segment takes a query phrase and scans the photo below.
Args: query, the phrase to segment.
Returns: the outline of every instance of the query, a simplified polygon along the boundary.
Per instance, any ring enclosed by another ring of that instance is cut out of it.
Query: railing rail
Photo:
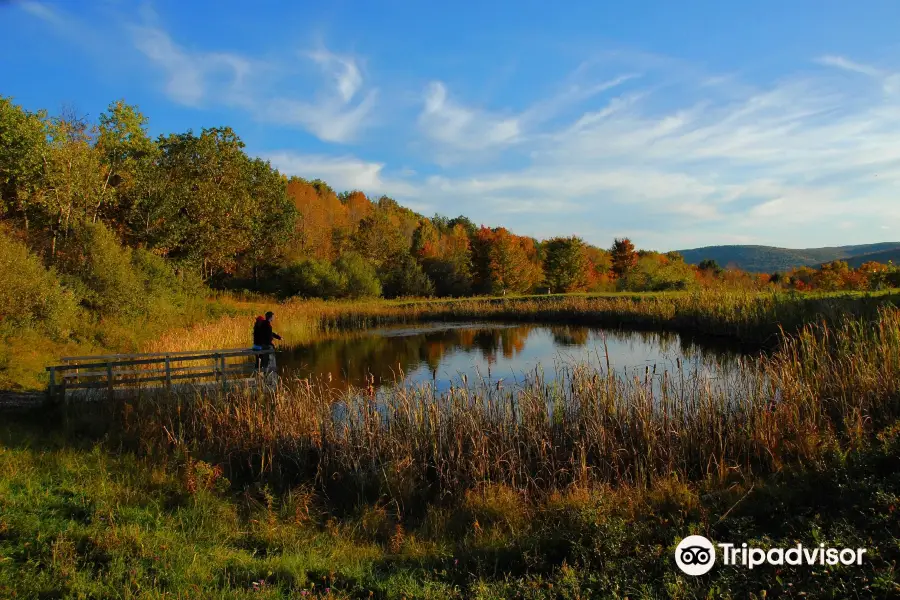
[[[117,387],[157,384],[171,391],[174,381],[211,379],[222,384],[223,389],[227,389],[229,381],[240,377],[249,378],[257,369],[257,356],[271,354],[275,350],[222,349],[163,353],[100,355],[60,358],[62,364],[46,367],[49,374],[48,393],[52,399],[64,397],[67,390],[106,389],[111,396]],[[207,364],[196,364],[204,360]]]

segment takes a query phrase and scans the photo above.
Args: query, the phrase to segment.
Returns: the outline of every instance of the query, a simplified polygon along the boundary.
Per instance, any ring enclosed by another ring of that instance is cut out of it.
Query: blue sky
[[[0,2],[0,92],[30,109],[70,107],[95,119],[113,99],[124,98],[147,114],[152,135],[230,124],[244,140],[250,153],[268,159],[285,173],[327,180],[335,189],[384,193],[425,214],[466,215],[481,225],[501,225],[538,238],[576,234],[602,247],[627,234],[640,247],[666,250],[716,244],[743,243],[801,247],[900,240],[900,47],[898,2],[779,1],[735,2],[710,1],[548,2],[544,1],[420,2],[129,1],[55,2]]]

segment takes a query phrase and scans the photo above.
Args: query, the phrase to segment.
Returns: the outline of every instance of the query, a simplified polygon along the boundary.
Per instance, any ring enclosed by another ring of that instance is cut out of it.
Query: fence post
[[[52,365],[49,369],[49,393],[51,401],[55,401],[56,385],[56,367]]]
[[[166,383],[167,389],[171,394],[172,387],[171,374],[171,370],[170,357],[166,355],[165,360],[165,369]]]
[[[113,376],[112,365],[110,361],[107,361],[107,374],[108,382],[107,380],[108,387],[108,391],[109,399],[112,400],[113,398]]]
[[[220,359],[220,367],[222,375],[222,384],[223,392],[227,392],[228,387],[227,386],[227,381],[225,369],[225,356],[221,354]]]

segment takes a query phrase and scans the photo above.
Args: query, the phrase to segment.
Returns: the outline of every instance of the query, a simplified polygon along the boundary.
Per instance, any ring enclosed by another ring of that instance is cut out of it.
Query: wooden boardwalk
[[[218,386],[225,390],[235,383],[253,380],[257,370],[257,357],[266,354],[274,354],[274,350],[223,349],[185,352],[142,354],[65,357],[60,360],[62,364],[46,367],[49,375],[48,395],[51,400],[65,399],[67,394],[76,393],[80,396],[94,396],[103,391],[110,399],[119,391],[146,389],[173,391],[186,385],[207,387]],[[274,366],[274,355],[269,366]]]

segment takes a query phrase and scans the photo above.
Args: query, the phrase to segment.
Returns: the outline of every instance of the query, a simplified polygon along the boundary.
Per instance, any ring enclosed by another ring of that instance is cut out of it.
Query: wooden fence
[[[264,354],[272,354],[275,350],[226,349],[168,353],[66,357],[60,359],[63,364],[46,367],[49,374],[48,392],[51,399],[64,398],[67,391],[73,390],[106,389],[111,397],[116,388],[151,386],[171,390],[174,382],[187,381],[217,383],[227,390],[229,383],[251,378],[257,370],[257,357]],[[271,360],[274,365],[274,355]]]

